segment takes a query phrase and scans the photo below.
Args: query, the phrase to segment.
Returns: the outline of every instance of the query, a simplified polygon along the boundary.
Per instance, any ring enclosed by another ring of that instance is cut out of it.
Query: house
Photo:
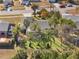
[[[13,1],[11,0],[3,0],[4,5],[7,7],[12,6],[13,5]]]
[[[69,19],[73,20],[75,22],[79,22],[79,15],[75,15],[67,14],[62,14],[63,17]]]
[[[22,5],[26,5],[27,6],[31,5],[30,1],[28,0],[22,0],[21,3]]]
[[[34,21],[33,17],[28,17],[24,18],[21,22],[20,25],[21,32],[25,34],[27,27]]]
[[[13,25],[8,22],[4,21],[0,21],[0,37],[5,37],[12,36],[12,32],[11,29],[12,31],[12,27]]]
[[[29,25],[27,29],[26,28],[26,32],[27,36],[29,32],[31,32],[35,33],[35,32],[32,28],[33,24],[37,23],[37,26],[39,26],[40,30],[43,31],[47,29],[51,29],[50,28],[49,24],[47,20],[38,20],[36,21],[35,21]]]
[[[3,36],[7,36],[8,29],[9,27],[9,23],[1,21],[0,22],[0,37]]]
[[[8,3],[13,1],[12,0],[3,0],[4,3]]]
[[[8,48],[14,48],[14,41],[13,43],[14,40],[12,38],[12,34],[13,36],[12,32],[14,25],[15,24],[11,24],[8,22],[4,21],[0,21],[0,48],[6,47],[6,48],[10,47]]]

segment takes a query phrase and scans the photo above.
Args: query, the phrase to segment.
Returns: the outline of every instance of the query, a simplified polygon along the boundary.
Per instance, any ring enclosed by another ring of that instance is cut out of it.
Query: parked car
[[[70,3],[69,3],[65,6],[69,7],[73,7],[74,6]]]
[[[60,4],[59,8],[60,7],[61,8],[65,8],[66,7],[65,4]]]

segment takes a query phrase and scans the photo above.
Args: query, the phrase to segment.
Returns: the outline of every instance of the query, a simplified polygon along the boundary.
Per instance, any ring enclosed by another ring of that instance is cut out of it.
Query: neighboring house
[[[3,36],[7,36],[9,25],[9,23],[1,21],[0,22],[0,37]]]
[[[34,32],[36,31],[32,30],[32,24],[37,23],[41,31],[43,31],[47,29],[51,29],[50,28],[49,24],[47,20],[39,20],[35,21],[32,23],[30,25],[26,30],[26,34],[28,34],[30,32]]]
[[[79,22],[79,15],[75,15],[67,14],[62,14],[63,17],[69,19],[73,20],[75,22]]]
[[[0,21],[0,48],[5,47],[8,48],[9,47],[9,48],[14,48],[14,41],[12,36],[13,34],[12,34],[13,26],[14,26],[14,24],[11,24],[9,22],[6,22],[6,21]],[[7,47],[7,46],[9,46]]]
[[[9,34],[11,36],[12,35],[11,28],[12,30],[12,25],[8,22],[2,21],[0,21],[0,37],[8,37]]]
[[[12,0],[4,0],[2,1],[7,3],[8,2],[12,2]]]
[[[9,5],[12,4],[12,0],[3,0],[3,2],[5,5]]]
[[[20,30],[21,28],[22,33],[25,33],[28,26],[34,21],[33,17],[27,17],[21,21],[20,26]]]

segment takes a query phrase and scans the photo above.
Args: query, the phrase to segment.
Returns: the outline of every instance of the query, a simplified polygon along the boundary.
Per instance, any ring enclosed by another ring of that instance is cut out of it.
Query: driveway
[[[16,50],[14,49],[0,49],[0,59],[10,59],[16,54]]]

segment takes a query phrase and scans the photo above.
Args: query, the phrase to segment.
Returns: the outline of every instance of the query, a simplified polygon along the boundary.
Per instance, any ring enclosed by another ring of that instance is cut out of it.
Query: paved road
[[[69,10],[73,9],[77,6],[76,5],[72,5],[74,6],[72,7],[60,8],[58,3],[56,3],[54,4],[56,8],[60,11],[61,15],[65,18],[71,19],[75,22],[79,22],[79,15],[77,15],[67,14],[66,11]]]
[[[31,13],[34,11],[30,10],[17,10],[15,11],[0,11],[0,15],[8,15],[12,14],[11,15],[19,14],[28,13],[26,14]]]
[[[32,13],[33,13],[33,9],[32,11],[31,7],[26,7],[25,5],[25,10],[19,10],[7,11],[0,11],[0,15],[8,15],[13,14],[11,15],[16,14],[22,14],[27,13],[25,14]]]

